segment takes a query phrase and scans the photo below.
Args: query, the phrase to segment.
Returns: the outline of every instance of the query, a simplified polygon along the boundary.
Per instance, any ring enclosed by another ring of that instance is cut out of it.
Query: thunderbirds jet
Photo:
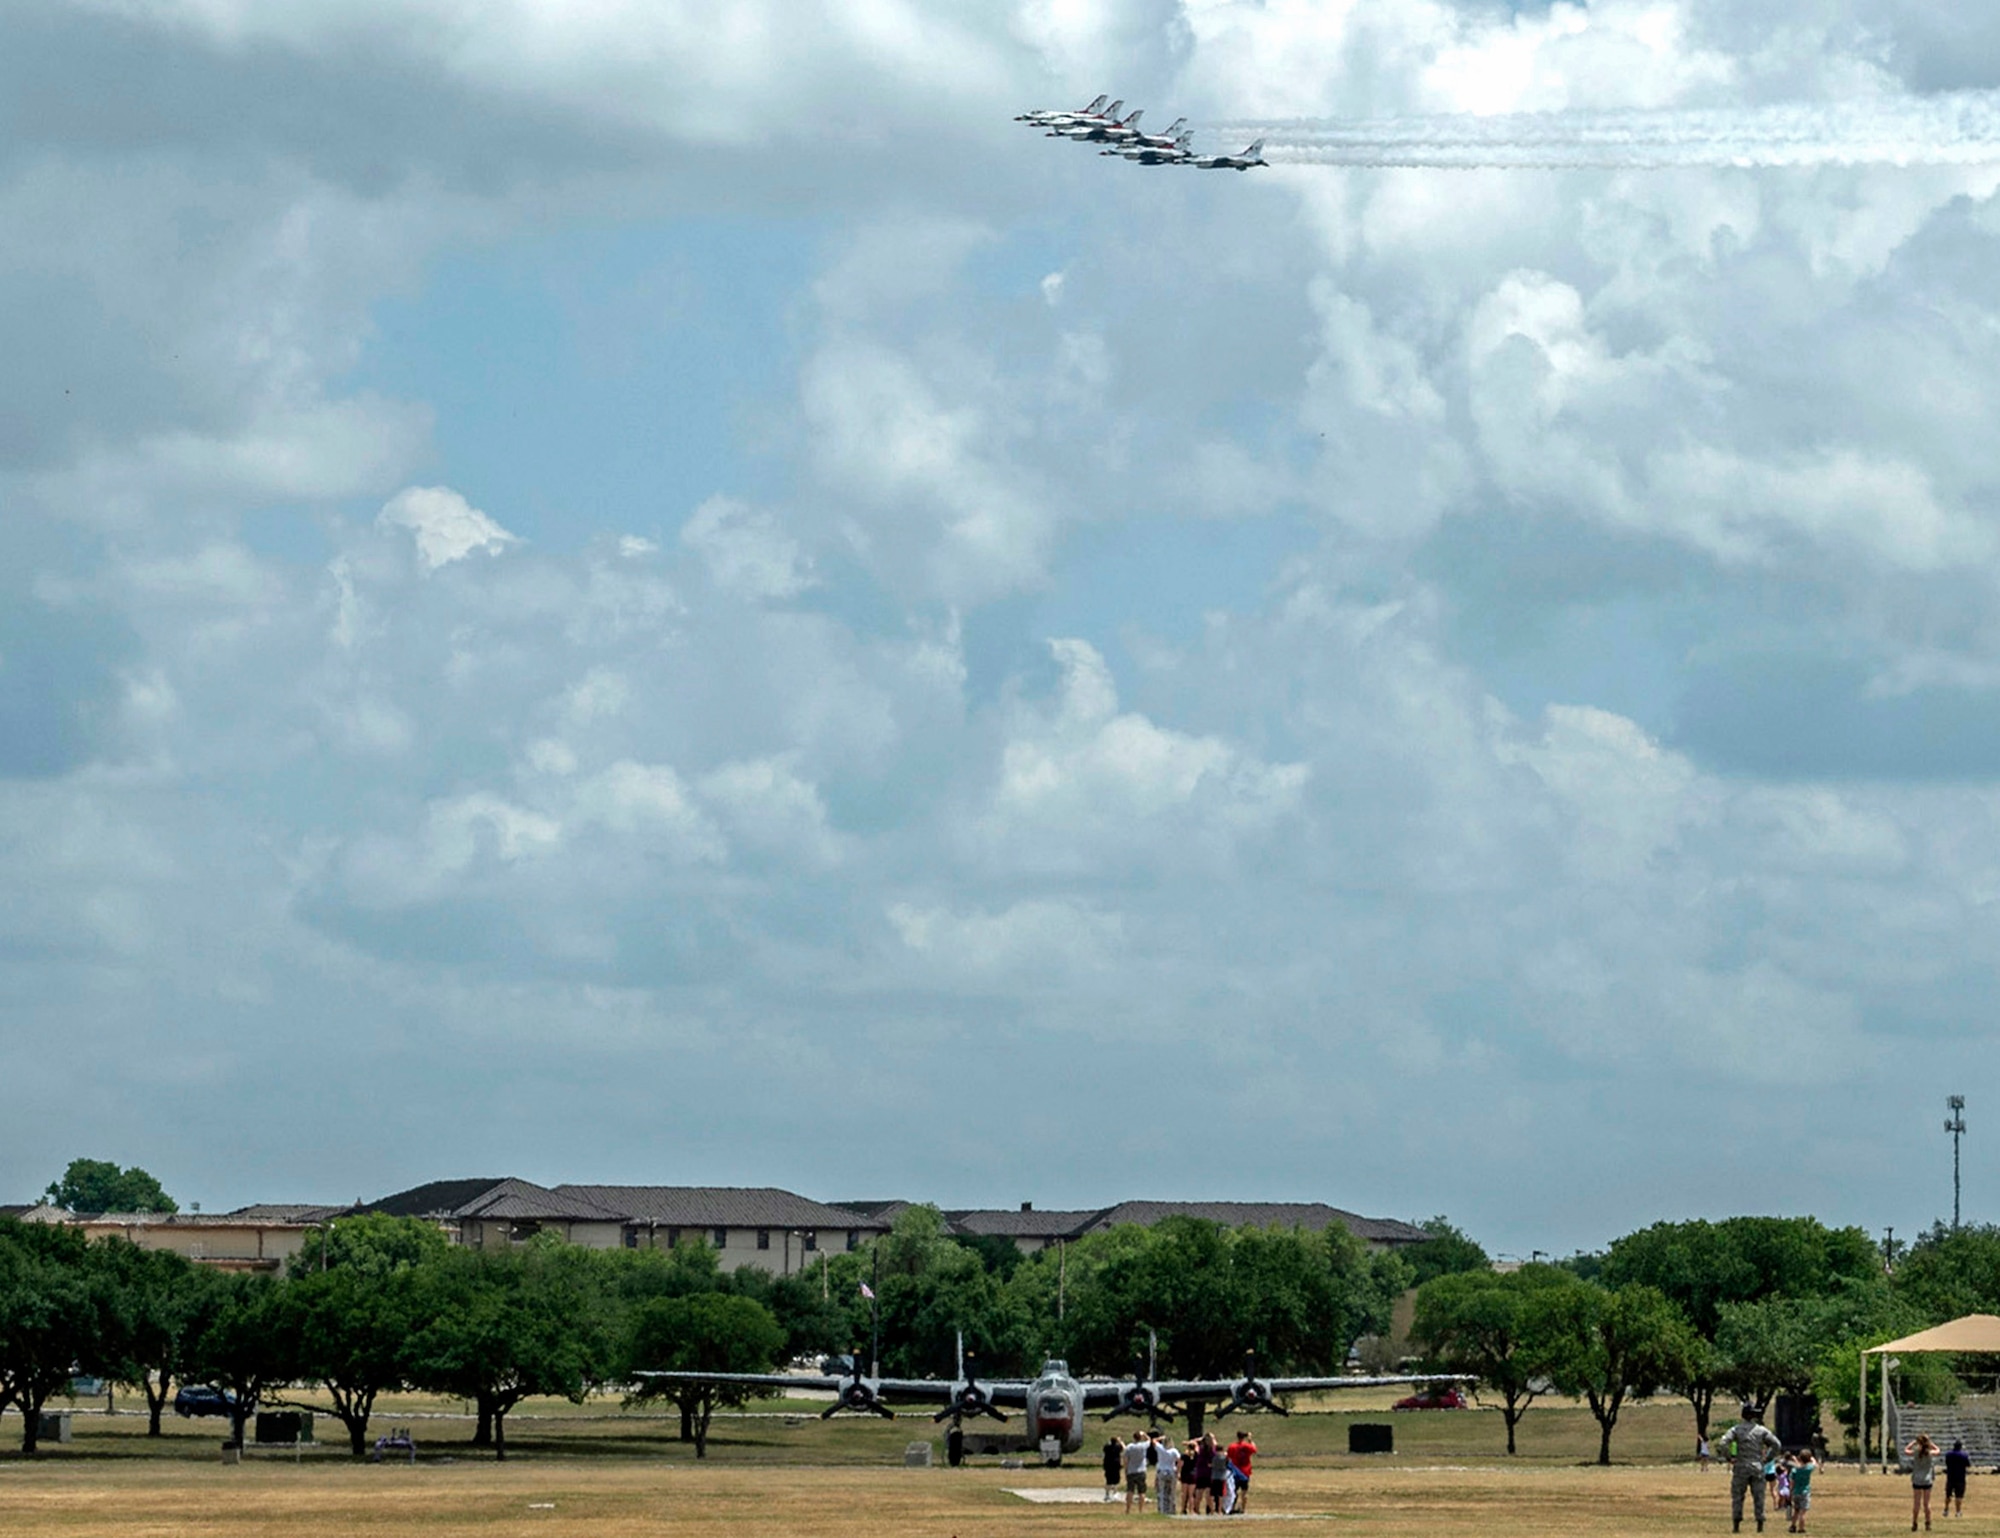
[[[1088,122],[1082,121],[1070,126],[1057,127],[1050,130],[1049,136],[1058,136],[1084,142],[1129,143],[1139,138],[1138,124],[1143,114],[1143,109],[1136,109],[1121,121]],[[1115,119],[1115,106],[1107,109],[1106,119]]]
[[[1190,163],[1200,169],[1235,169],[1241,171],[1269,164],[1260,157],[1264,140],[1260,139],[1254,142],[1238,156],[1222,155],[1194,157]]]
[[[1193,158],[1191,133],[1182,133],[1179,137],[1164,145],[1151,143],[1149,135],[1139,144],[1100,151],[1102,155],[1122,157],[1142,165],[1184,164]]]
[[[1232,1380],[1158,1380],[1149,1361],[1143,1374],[1136,1361],[1132,1381],[1074,1378],[1063,1359],[1048,1358],[1036,1379],[978,1382],[960,1336],[955,1379],[897,1379],[863,1375],[858,1351],[851,1374],[843,1376],[666,1371],[636,1373],[636,1377],[674,1382],[726,1384],[769,1389],[813,1389],[834,1392],[835,1401],[820,1413],[824,1420],[846,1411],[895,1419],[894,1404],[939,1404],[933,1422],[983,1417],[1009,1421],[1001,1407],[1022,1410],[1025,1434],[1051,1464],[1083,1448],[1085,1410],[1105,1409],[1107,1418],[1127,1414],[1170,1419],[1185,1411],[1191,1434],[1197,1432],[1211,1402],[1218,1419],[1234,1411],[1289,1413],[1281,1397],[1295,1393],[1447,1381],[1435,1375],[1372,1377],[1260,1377],[1247,1357],[1243,1377]]]
[[[1072,111],[1054,110],[1039,110],[1017,115],[1014,121],[1045,127],[1085,120],[1095,120],[1103,115],[1109,96],[1100,94],[1086,107]],[[1112,115],[1116,114],[1117,106],[1113,106]]]

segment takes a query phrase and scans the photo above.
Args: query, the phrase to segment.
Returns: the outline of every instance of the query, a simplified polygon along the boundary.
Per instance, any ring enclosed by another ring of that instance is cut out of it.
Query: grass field
[[[959,1470],[902,1468],[904,1445],[936,1436],[928,1417],[821,1423],[811,1403],[761,1405],[762,1416],[717,1421],[709,1461],[697,1465],[669,1419],[621,1411],[615,1401],[524,1407],[513,1422],[508,1463],[469,1446],[470,1426],[453,1404],[411,1399],[386,1405],[378,1425],[411,1424],[420,1446],[419,1463],[354,1464],[321,1420],[327,1447],[298,1461],[262,1453],[241,1466],[223,1464],[215,1423],[174,1422],[158,1442],[143,1436],[143,1418],[78,1414],[75,1441],[32,1460],[0,1455],[0,1535],[11,1538],[202,1534],[225,1538],[420,1532],[428,1538],[725,1532],[753,1537],[864,1531],[960,1538],[981,1534],[1058,1535],[1141,1523],[1099,1503],[1036,1505],[1008,1491],[1102,1489],[1091,1451],[1056,1469],[1003,1469],[987,1458]],[[1280,1530],[1395,1535],[1457,1530],[1493,1535],[1727,1531],[1727,1473],[1695,1471],[1686,1456],[1692,1425],[1685,1405],[1669,1402],[1630,1408],[1613,1445],[1619,1466],[1594,1469],[1595,1423],[1575,1406],[1536,1407],[1523,1425],[1521,1458],[1506,1459],[1500,1417],[1485,1411],[1387,1415],[1381,1410],[1260,1417],[1256,1520],[1283,1519]],[[1899,1479],[1857,1474],[1850,1465],[1822,1473],[1811,1529],[1832,1535],[1907,1531],[1908,1487]],[[1373,1459],[1346,1455],[1346,1423],[1356,1415],[1396,1426],[1398,1453]],[[1964,1530],[2000,1532],[2000,1479],[1974,1478]],[[18,1418],[6,1417],[0,1435],[18,1437]]]

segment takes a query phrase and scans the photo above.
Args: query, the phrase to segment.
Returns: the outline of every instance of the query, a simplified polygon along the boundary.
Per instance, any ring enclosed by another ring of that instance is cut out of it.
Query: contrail
[[[1612,168],[2000,165],[2000,92],[1963,92],[1832,104],[1787,104],[1744,108],[1586,111],[1485,116],[1466,115],[1349,119],[1250,120],[1210,125],[1230,137],[1262,138],[1271,162],[1370,167],[1573,169]]]

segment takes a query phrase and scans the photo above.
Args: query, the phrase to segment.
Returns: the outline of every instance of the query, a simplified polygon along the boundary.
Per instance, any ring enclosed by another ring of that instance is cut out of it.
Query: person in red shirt
[[[1225,1451],[1229,1463],[1235,1472],[1237,1486],[1232,1511],[1242,1512],[1247,1510],[1247,1496],[1250,1488],[1252,1458],[1258,1449],[1247,1429]]]

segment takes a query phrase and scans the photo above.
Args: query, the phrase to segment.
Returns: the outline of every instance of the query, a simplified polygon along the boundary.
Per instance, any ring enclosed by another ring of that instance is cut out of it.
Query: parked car
[[[819,1371],[822,1375],[846,1377],[855,1371],[852,1356],[842,1354],[826,1356],[819,1362]]]
[[[1426,1389],[1396,1401],[1391,1408],[1399,1410],[1469,1409],[1468,1399],[1455,1385],[1436,1388]]]
[[[173,1407],[176,1414],[182,1417],[233,1416],[237,1405],[233,1396],[222,1390],[207,1385],[188,1385],[181,1388],[175,1395]]]

